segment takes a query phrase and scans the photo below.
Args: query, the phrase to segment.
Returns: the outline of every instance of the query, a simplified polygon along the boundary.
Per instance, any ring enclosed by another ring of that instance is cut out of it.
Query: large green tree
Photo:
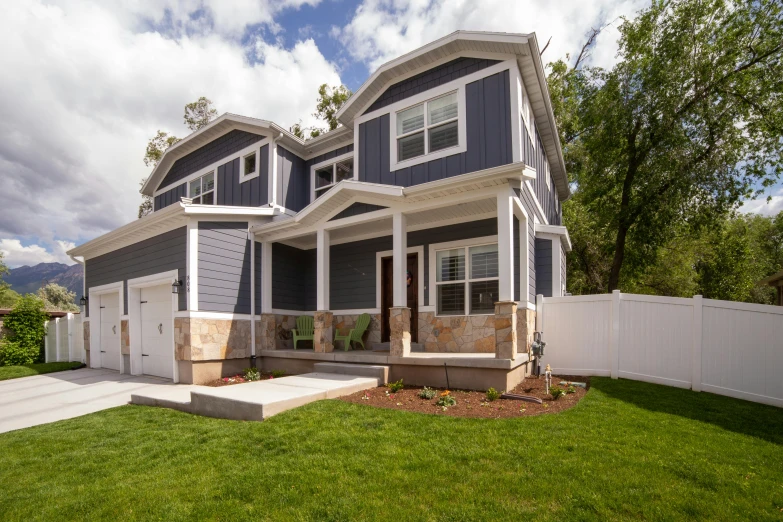
[[[4,254],[1,250],[0,253],[0,308],[12,308],[20,296],[16,292],[11,289],[9,284],[3,280],[3,276],[7,275],[10,271],[7,265],[3,262]]]
[[[350,97],[352,93],[346,86],[342,85],[335,87],[331,87],[326,84],[322,84],[318,90],[318,96],[316,102],[316,111],[313,116],[325,122],[327,126],[326,129],[316,126],[308,128],[302,126],[301,121],[293,125],[290,129],[293,134],[304,140],[307,132],[309,132],[309,137],[312,138],[316,137],[327,131],[335,130],[340,124],[335,115]]]
[[[656,261],[661,249],[686,229],[696,230],[716,224],[745,197],[753,195],[755,186],[771,186],[781,174],[783,145],[783,9],[779,0],[733,2],[726,0],[655,1],[634,19],[621,21],[617,64],[611,69],[585,67],[583,59],[570,66],[564,61],[551,65],[550,85],[568,167],[576,188],[573,205],[583,207],[571,215],[587,215],[592,222],[596,263],[591,261],[584,273],[594,272],[590,288],[609,291],[620,287],[625,279],[635,277]],[[573,229],[576,224],[566,214],[566,225]],[[611,263],[603,262],[609,250]]]
[[[195,101],[185,105],[183,120],[188,129],[194,132],[205,126],[217,117],[217,111],[214,107],[212,101],[202,96]],[[158,130],[155,136],[149,140],[145,151],[144,162],[146,166],[154,168],[159,162],[166,150],[181,140],[172,134]],[[138,218],[141,218],[153,212],[152,198],[142,194],[142,201],[138,210]],[[148,178],[143,178],[140,183],[142,187]]]
[[[37,296],[44,301],[47,310],[56,311],[79,312],[79,307],[75,303],[76,294],[64,287],[55,283],[47,283],[38,290]]]

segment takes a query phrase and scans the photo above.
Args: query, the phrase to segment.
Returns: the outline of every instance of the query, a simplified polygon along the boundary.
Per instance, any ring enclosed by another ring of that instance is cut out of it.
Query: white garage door
[[[170,284],[141,289],[141,335],[142,373],[172,379],[173,375],[174,351],[172,330],[172,297]]]
[[[119,371],[121,355],[120,350],[120,312],[119,293],[112,293],[100,295],[100,353],[101,367]]]

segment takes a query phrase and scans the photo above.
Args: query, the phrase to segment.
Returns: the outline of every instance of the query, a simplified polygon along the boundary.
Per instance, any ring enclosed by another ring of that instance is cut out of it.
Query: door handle
[[[162,334],[162,324],[163,323],[159,324],[158,329],[160,334]]]
[[[116,325],[113,325],[112,330],[113,330],[113,334],[117,335],[116,334]]]

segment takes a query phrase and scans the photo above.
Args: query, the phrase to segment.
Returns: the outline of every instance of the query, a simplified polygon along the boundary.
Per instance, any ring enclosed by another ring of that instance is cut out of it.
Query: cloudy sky
[[[545,62],[578,50],[589,27],[622,15],[631,16],[646,0],[473,0],[196,0],[56,1],[20,0],[5,4],[0,22],[0,166],[0,249],[10,267],[56,261],[71,264],[64,251],[133,220],[140,202],[139,181],[149,173],[142,160],[147,140],[160,128],[181,137],[188,133],[182,122],[183,105],[205,94],[219,110],[272,120],[287,127],[300,120],[310,126],[318,84],[344,84],[355,91],[374,68],[390,59],[458,29],[537,33],[541,47],[551,37]],[[614,58],[616,31],[604,31],[592,58],[597,65],[611,65]],[[755,202],[747,207],[766,214],[783,209],[783,187],[773,188],[773,205]]]

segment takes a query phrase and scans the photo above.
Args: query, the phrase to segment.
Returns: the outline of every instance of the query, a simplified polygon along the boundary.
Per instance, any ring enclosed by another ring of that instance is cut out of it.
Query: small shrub
[[[253,367],[249,368],[247,368],[244,373],[246,381],[257,381],[261,379],[261,375],[258,369]]]
[[[391,393],[395,393],[403,389],[404,385],[403,384],[403,379],[398,380],[400,381],[393,382],[389,382],[387,385]]]
[[[286,372],[283,370],[271,370],[271,372],[270,372],[273,378],[279,378],[285,376]]]
[[[445,395],[441,394],[441,396],[436,403],[437,406],[444,408],[444,409],[448,407],[455,406],[457,403],[456,399],[449,394]]]
[[[36,347],[26,347],[14,341],[4,340],[0,342],[0,366],[12,366],[25,365],[34,363],[39,356],[39,349]]]
[[[418,396],[422,399],[430,400],[434,398],[437,393],[435,389],[429,388],[425,386],[418,394]]]
[[[567,392],[563,389],[557,386],[553,386],[551,387],[550,388],[550,394],[553,398],[555,400],[559,399],[560,397],[566,393]]]
[[[574,386],[570,386],[566,389],[566,393],[568,394],[572,394],[576,392],[576,388]]]
[[[492,387],[490,387],[486,392],[486,399],[491,402],[492,402],[500,398],[501,393]]]
[[[3,357],[5,360],[4,365],[21,364],[13,361],[23,360],[22,364],[30,364],[40,358],[41,351],[46,333],[46,325],[49,319],[44,306],[44,301],[32,294],[28,294],[18,299],[13,309],[6,317],[4,321],[4,327],[10,331],[9,337],[5,342],[9,342],[13,345],[2,349],[9,354]],[[33,360],[28,360],[31,355]]]

